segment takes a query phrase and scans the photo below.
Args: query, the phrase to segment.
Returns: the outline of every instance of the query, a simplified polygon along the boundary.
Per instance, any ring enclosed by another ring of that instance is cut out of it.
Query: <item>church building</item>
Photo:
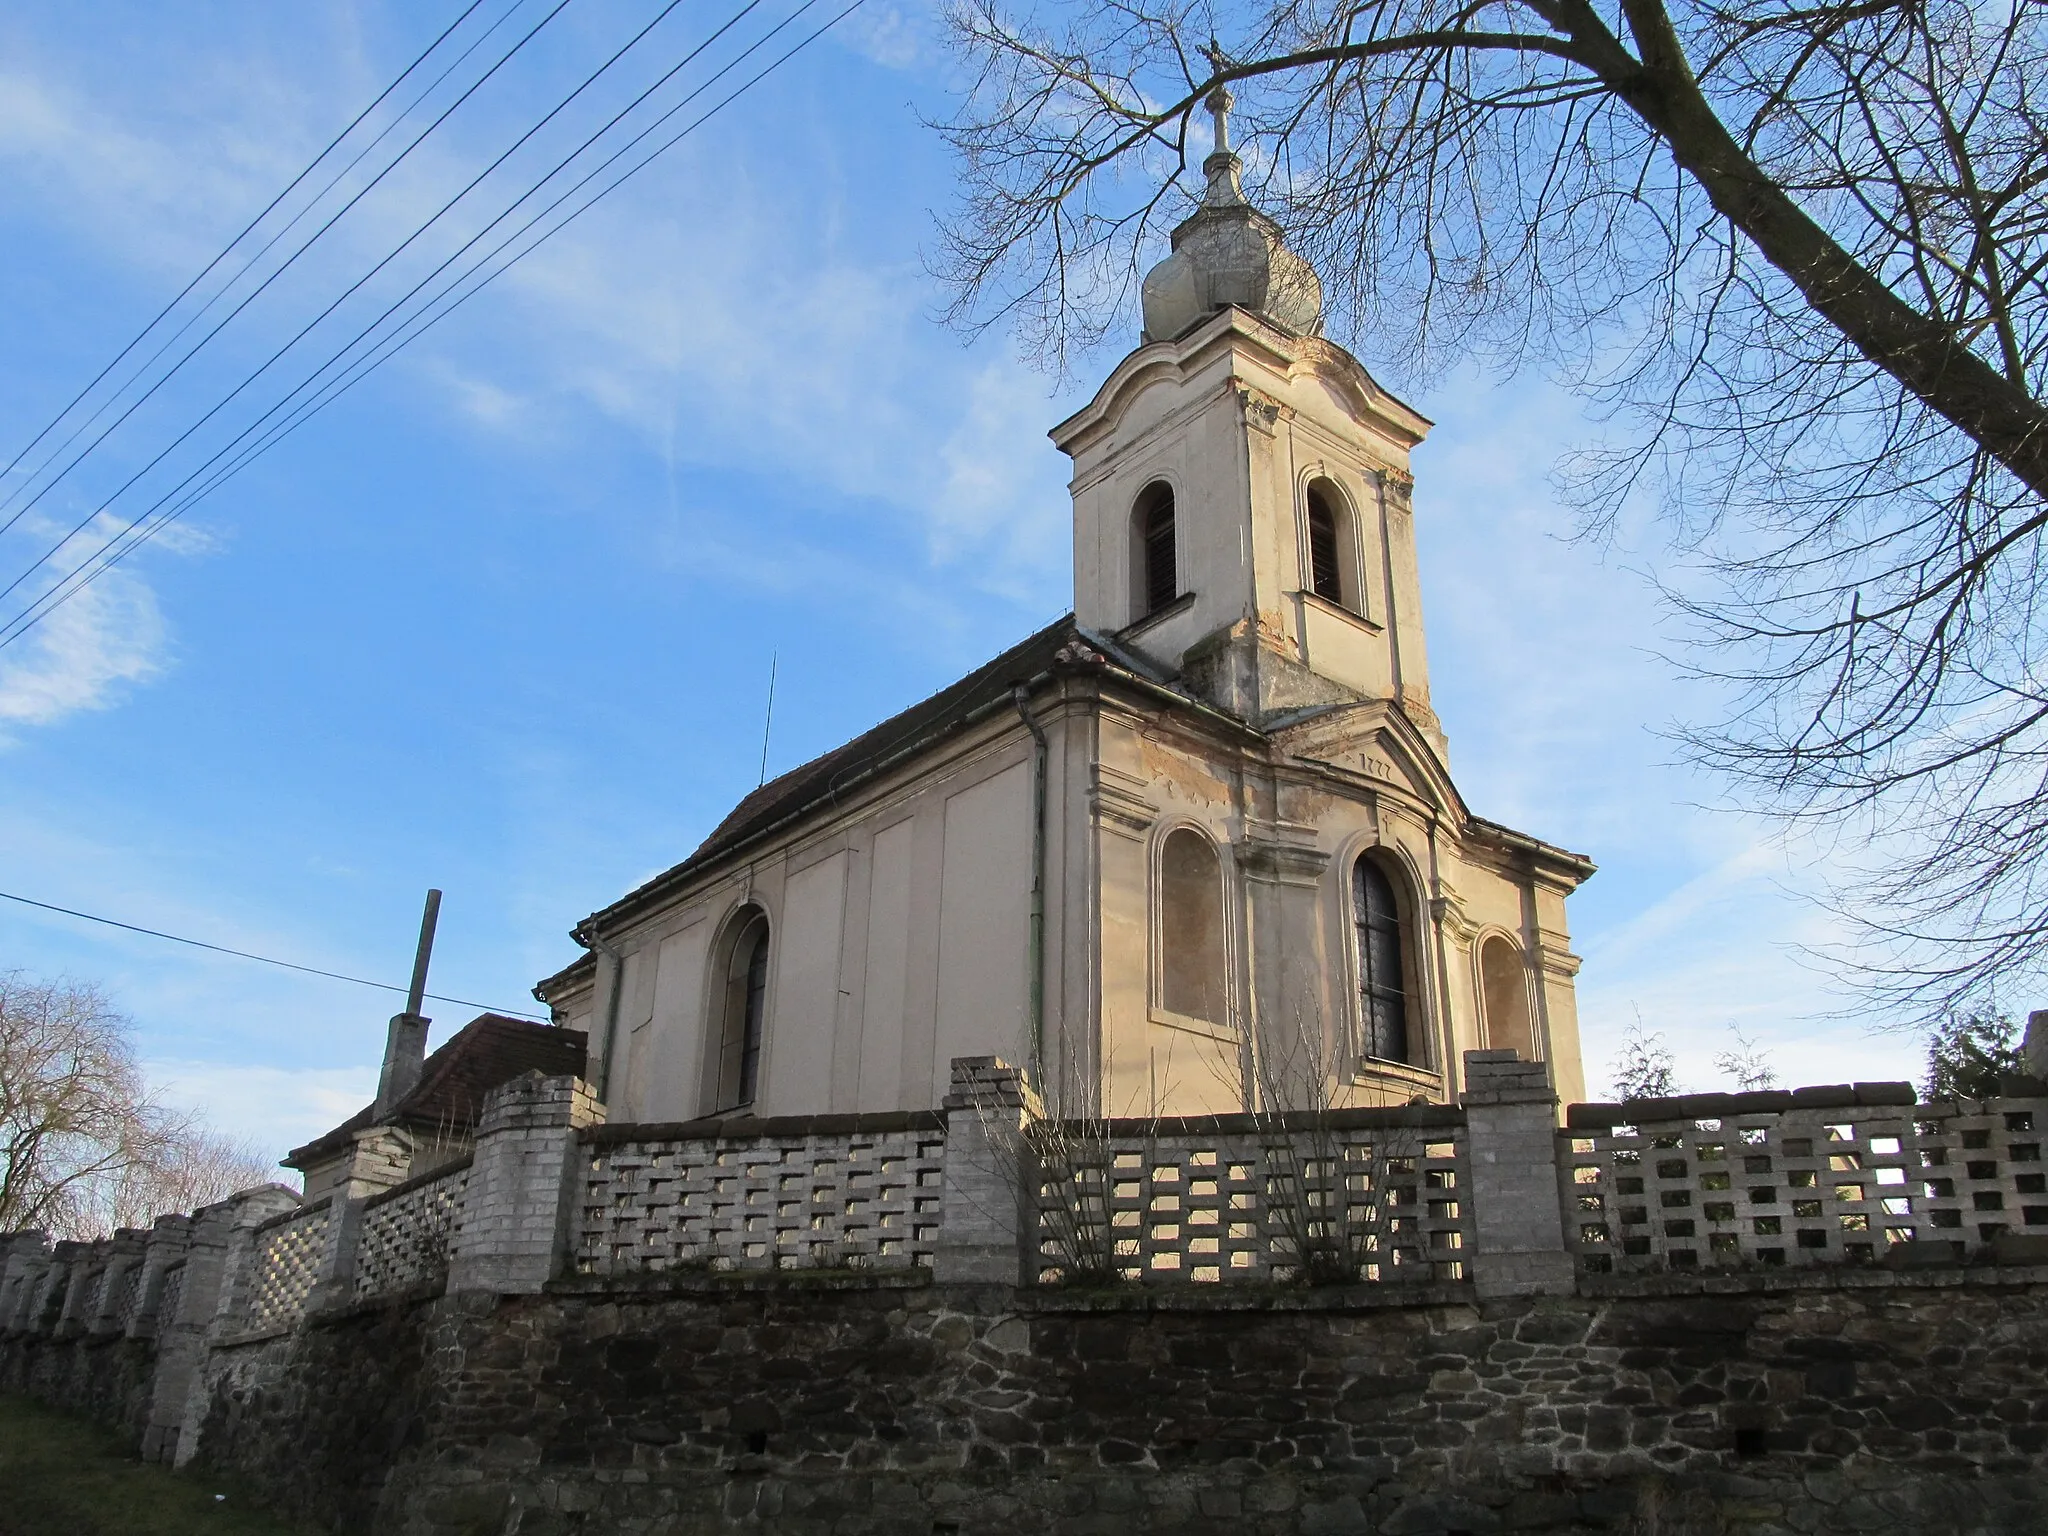
[[[1143,284],[1143,340],[1051,438],[1073,460],[1074,611],[927,700],[749,794],[685,860],[577,925],[585,956],[534,989],[560,1023],[588,1033],[592,1077],[616,1121],[936,1108],[954,1056],[995,1055],[1027,1066],[1057,1111],[1123,1116],[1454,1100],[1463,1050],[1504,1046],[1545,1064],[1563,1101],[1584,1097],[1565,897],[1594,870],[1590,861],[1473,813],[1452,780],[1446,736],[1430,701],[1408,462],[1431,425],[1321,333],[1321,285],[1271,220],[1245,202],[1222,101],[1205,197]]]

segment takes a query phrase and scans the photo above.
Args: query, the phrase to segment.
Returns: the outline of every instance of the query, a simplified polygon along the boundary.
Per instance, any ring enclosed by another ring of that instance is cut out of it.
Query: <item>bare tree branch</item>
[[[85,985],[34,981],[17,972],[0,972],[0,1232],[39,1228],[64,1238],[99,1238],[123,1226],[144,1226],[158,1214],[192,1209],[265,1181],[268,1169],[250,1149],[213,1133],[189,1116],[169,1110],[148,1091],[131,1045],[131,1025],[96,989]]]
[[[2048,331],[2048,0],[1867,0],[1791,5],[1767,0],[1265,0],[1236,6],[1141,0],[1007,16],[994,0],[970,0],[953,21],[973,82],[946,131],[959,158],[964,196],[945,225],[939,264],[962,323],[1006,322],[1057,366],[1127,315],[1167,225],[1200,195],[1187,152],[1188,117],[1216,81],[1231,82],[1250,191],[1322,277],[1328,329],[1413,377],[1466,357],[1545,366],[1609,414],[1618,435],[1565,468],[1587,535],[1605,534],[1639,498],[1657,497],[1682,564],[1670,581],[1685,668],[1728,689],[1730,713],[1684,734],[1689,750],[1764,808],[1873,840],[1842,900],[1864,938],[1837,958],[1885,1003],[1930,1018],[1991,985],[2048,982],[2048,654],[2040,582],[2048,516],[2048,410],[2038,392]]]

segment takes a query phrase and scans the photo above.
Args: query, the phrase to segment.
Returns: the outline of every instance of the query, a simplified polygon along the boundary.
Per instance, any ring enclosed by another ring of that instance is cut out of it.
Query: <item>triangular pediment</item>
[[[1275,741],[1291,757],[1309,762],[1341,775],[1408,793],[1431,807],[1464,818],[1468,811],[1446,767],[1428,740],[1397,705],[1382,699],[1324,710],[1295,725],[1272,733]]]

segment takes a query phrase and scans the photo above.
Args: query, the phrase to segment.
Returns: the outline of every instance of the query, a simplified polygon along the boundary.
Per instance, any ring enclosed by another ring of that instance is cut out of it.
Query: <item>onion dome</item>
[[[1315,334],[1320,330],[1322,293],[1314,268],[1285,246],[1279,224],[1247,203],[1241,187],[1242,162],[1229,146],[1227,115],[1233,99],[1220,85],[1206,99],[1215,120],[1215,149],[1202,163],[1208,186],[1200,207],[1171,231],[1172,253],[1148,272],[1141,287],[1145,341],[1172,340],[1214,312],[1232,305],[1257,312],[1300,334]]]

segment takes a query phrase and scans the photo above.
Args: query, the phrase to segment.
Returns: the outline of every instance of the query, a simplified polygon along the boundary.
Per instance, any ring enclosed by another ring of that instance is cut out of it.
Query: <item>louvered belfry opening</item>
[[[1312,592],[1317,597],[1339,605],[1345,605],[1341,568],[1338,513],[1327,492],[1320,486],[1311,486],[1307,494],[1309,548]]]
[[[1151,615],[1170,605],[1179,595],[1174,495],[1171,486],[1156,481],[1141,493],[1136,509],[1143,569],[1144,614]]]

